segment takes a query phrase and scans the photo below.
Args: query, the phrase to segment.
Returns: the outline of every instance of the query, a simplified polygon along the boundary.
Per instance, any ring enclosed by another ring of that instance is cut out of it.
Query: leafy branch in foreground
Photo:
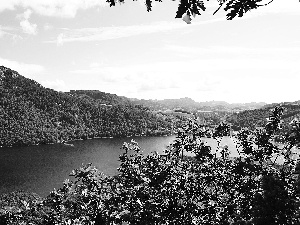
[[[238,16],[239,17],[243,17],[245,13],[257,8],[265,6],[270,4],[275,0],[264,1],[266,0],[214,0],[217,2],[218,8],[214,11],[213,15],[215,15],[222,7],[226,13],[227,12],[226,16],[227,20],[231,20]],[[201,15],[206,9],[204,2],[209,2],[209,0],[205,1],[201,0],[180,0],[176,14],[176,18],[182,18],[185,14],[185,21],[189,24],[191,20],[191,16]],[[118,3],[125,3],[125,0],[106,0],[110,6],[114,6]],[[146,0],[145,3],[148,12],[152,11],[153,1],[151,0]],[[162,0],[154,0],[157,2],[162,2]]]
[[[110,177],[105,176],[89,164],[72,172],[74,180],[65,182],[62,188],[54,191],[44,200],[13,213],[8,210],[2,213],[2,218],[6,219],[8,224],[29,224],[28,215],[40,215],[32,224],[190,224],[226,224],[230,225],[253,224],[299,224],[299,180],[296,174],[296,166],[298,154],[293,147],[299,146],[299,122],[295,120],[290,126],[289,132],[285,134],[284,143],[276,144],[274,138],[281,128],[281,117],[284,111],[281,107],[276,107],[272,112],[264,129],[256,130],[245,129],[239,132],[235,138],[238,146],[239,157],[231,157],[229,146],[220,146],[220,140],[224,135],[228,135],[229,126],[224,123],[214,129],[213,137],[218,143],[217,149],[212,149],[205,142],[206,129],[195,121],[190,121],[178,132],[176,140],[166,149],[164,154],[153,153],[149,155],[142,155],[138,143],[132,141],[123,145],[124,152],[120,157],[120,167],[116,176]]]

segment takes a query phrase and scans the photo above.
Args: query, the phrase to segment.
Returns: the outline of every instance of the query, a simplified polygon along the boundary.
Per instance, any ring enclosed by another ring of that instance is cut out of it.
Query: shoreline
[[[138,134],[130,136],[116,136],[100,137],[96,137],[84,139],[75,139],[63,141],[66,143],[68,142],[77,141],[82,141],[96,139],[109,139],[118,138],[135,137],[169,137],[175,135],[175,133],[171,134],[157,135],[138,135]],[[63,144],[65,144],[61,142],[54,142],[52,143],[41,143],[25,145],[18,145],[4,146],[0,146],[0,148],[5,148],[22,147],[28,147],[33,146],[46,145]]]

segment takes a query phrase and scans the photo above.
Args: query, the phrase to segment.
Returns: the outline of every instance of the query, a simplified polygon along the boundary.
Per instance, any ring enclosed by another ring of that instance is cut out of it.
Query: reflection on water
[[[54,188],[59,188],[72,170],[80,167],[82,163],[86,164],[91,162],[101,171],[108,175],[114,174],[119,166],[118,157],[122,152],[121,147],[124,142],[130,142],[131,138],[115,138],[111,139],[98,139],[69,142],[75,145],[74,147],[61,144],[22,147],[4,148],[0,148],[0,193],[13,191],[22,189],[22,190],[35,192],[43,196],[47,195]],[[145,154],[155,151],[162,152],[165,148],[174,138],[174,137],[136,137],[134,138],[139,144]]]
[[[42,196],[46,196],[54,188],[59,188],[72,170],[80,167],[84,163],[92,163],[101,171],[108,175],[112,175],[116,172],[119,165],[118,158],[122,152],[121,147],[124,142],[130,142],[131,138],[114,138],[110,139],[97,139],[71,142],[75,147],[61,144],[24,147],[4,148],[0,148],[0,193],[21,190],[35,192]],[[160,153],[174,140],[175,136],[168,137],[134,137],[133,139],[138,142],[145,155],[151,152],[156,151]],[[228,145],[230,151],[232,156],[239,156],[235,144],[229,137],[224,137],[219,145]],[[214,150],[217,146],[217,141],[210,139],[204,139]]]

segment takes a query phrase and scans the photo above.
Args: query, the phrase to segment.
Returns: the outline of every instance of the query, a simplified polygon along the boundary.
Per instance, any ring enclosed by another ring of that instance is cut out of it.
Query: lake
[[[73,169],[79,168],[82,164],[91,163],[104,173],[108,175],[115,174],[119,165],[118,157],[123,152],[121,148],[124,142],[128,142],[132,139],[138,142],[144,154],[148,154],[154,151],[161,153],[175,138],[175,136],[165,136],[161,137],[137,137],[117,138],[97,139],[68,142],[74,144],[74,147],[61,144],[46,145],[22,147],[0,148],[0,193],[22,190],[36,193],[44,197],[55,188],[61,187],[63,182],[68,176]],[[224,137],[221,142],[221,146],[227,144],[233,156],[238,156],[235,144],[229,137]],[[217,141],[205,138],[206,142],[214,149],[217,145]]]

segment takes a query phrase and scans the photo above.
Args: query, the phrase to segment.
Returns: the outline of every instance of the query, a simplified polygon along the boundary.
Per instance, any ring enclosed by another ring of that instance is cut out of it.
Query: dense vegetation
[[[173,130],[180,125],[184,118],[154,112],[143,106],[131,104],[127,101],[121,101],[122,97],[111,97],[114,95],[102,94],[102,99],[95,99],[86,94],[57,92],[51,89],[45,88],[36,82],[20,75],[16,72],[2,66],[0,70],[0,146],[30,145],[35,144],[54,143],[77,139],[84,139],[98,137],[145,135],[167,135],[172,134]]]
[[[43,200],[32,194],[15,193],[2,196],[0,219],[3,224],[155,224],[180,224],[235,225],[258,224],[279,225],[300,224],[299,211],[299,167],[296,166],[298,154],[294,148],[300,146],[300,121],[294,120],[289,126],[288,132],[284,134],[284,143],[280,145],[274,143],[273,138],[281,129],[282,108],[276,107],[268,119],[266,126],[262,129],[253,131],[246,129],[239,132],[236,137],[239,142],[240,157],[234,158],[230,157],[230,149],[226,146],[218,146],[215,153],[203,142],[202,138],[207,131],[199,124],[191,119],[179,132],[176,139],[162,155],[155,153],[148,155],[142,155],[137,142],[124,143],[123,148],[124,152],[120,157],[120,167],[117,174],[112,177],[106,176],[91,165],[86,165],[79,169],[74,170],[71,174],[73,180],[66,180],[61,188],[52,192]],[[214,129],[213,136],[219,143],[222,136],[228,135],[229,128],[228,124],[223,123]],[[185,151],[193,153],[193,157],[183,156]]]
[[[295,102],[287,103],[286,101],[286,103],[267,105],[264,107],[259,109],[251,110],[247,110],[229,115],[227,116],[226,121],[231,124],[233,129],[235,130],[239,130],[242,128],[248,128],[253,129],[257,127],[263,127],[267,123],[267,119],[269,114],[269,111],[277,105],[281,105],[281,107],[284,107],[285,111],[284,115],[282,117],[283,121],[282,122],[286,124],[291,122],[294,118],[300,118],[300,106],[299,102]]]
[[[98,90],[70,90],[70,92],[66,92],[73,95],[84,95],[88,96],[92,98],[98,102],[103,105],[124,105],[129,104],[131,103],[130,99],[122,96],[119,96],[115,94],[113,94],[102,92]]]

